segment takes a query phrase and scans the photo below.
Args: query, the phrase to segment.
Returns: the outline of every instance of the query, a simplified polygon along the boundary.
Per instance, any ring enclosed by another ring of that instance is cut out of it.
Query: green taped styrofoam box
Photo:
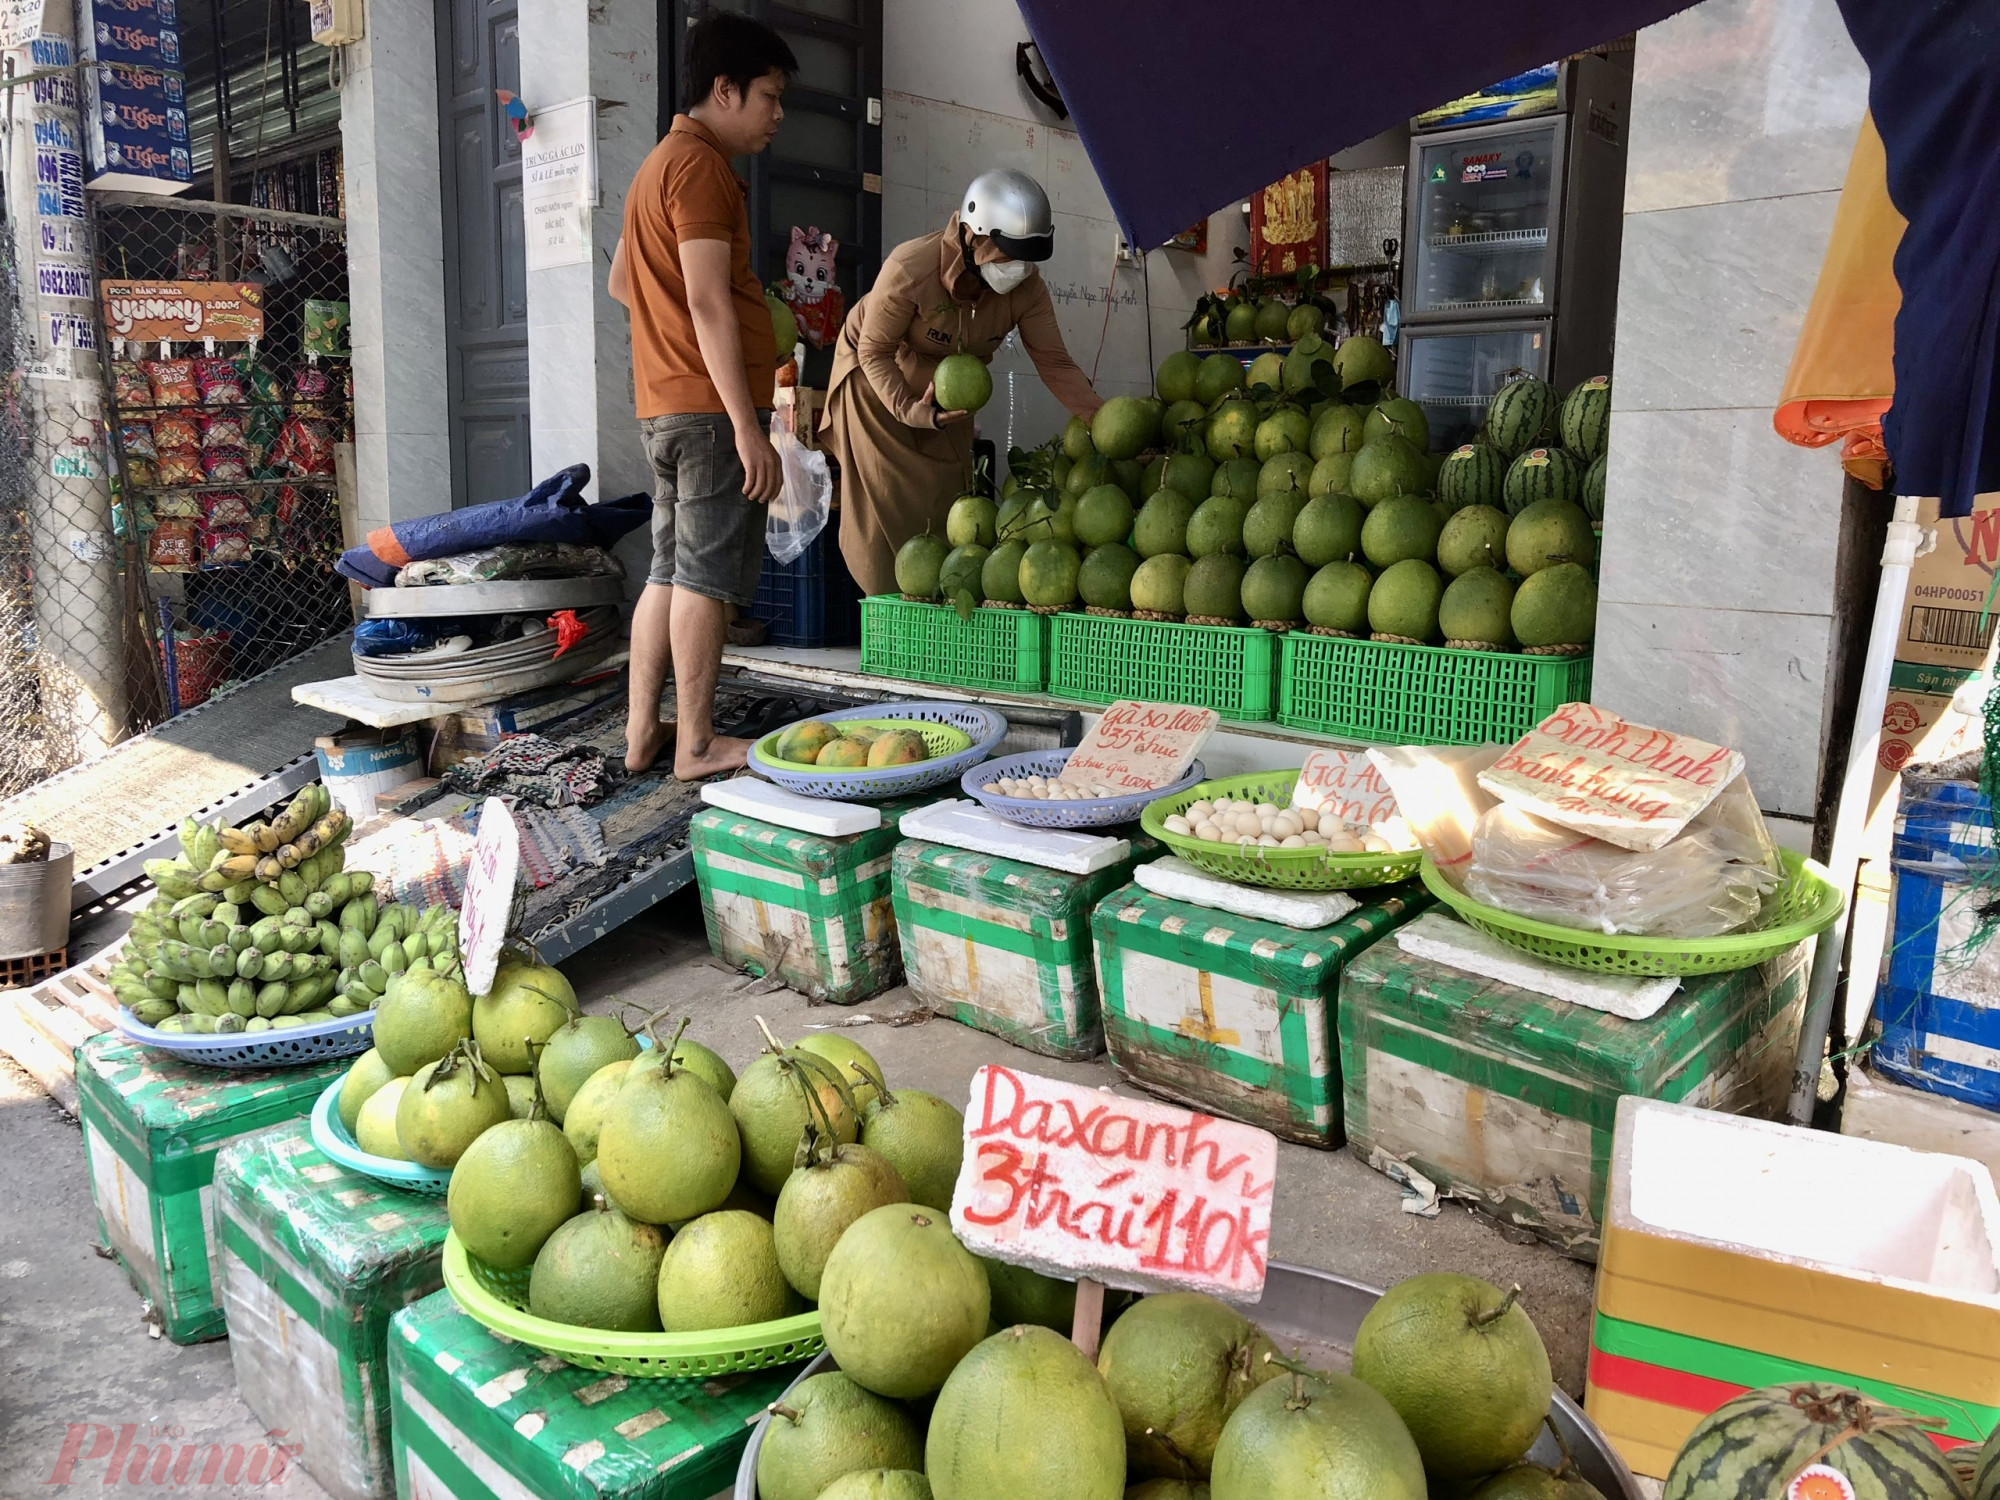
[[[300,1463],[334,1500],[385,1500],[394,1495],[387,1366],[389,1322],[395,1312],[442,1286],[441,1249],[450,1225],[444,1198],[403,1192],[339,1167],[314,1149],[308,1124],[296,1121],[239,1141],[218,1154],[214,1174],[220,1291],[238,1391],[268,1430],[285,1432],[301,1446]]]
[[[1809,943],[1749,970],[1688,978],[1661,1010],[1646,1020],[1629,1020],[1469,974],[1404,952],[1392,941],[1378,944],[1349,965],[1341,981],[1338,1014],[1347,1135],[1354,1154],[1382,1170],[1412,1169],[1438,1188],[1585,1261],[1597,1259],[1618,1099],[1630,1094],[1756,1117],[1775,1118],[1786,1102],[1805,997]]]
[[[812,1000],[843,1005],[858,1003],[900,982],[902,969],[890,891],[890,856],[899,839],[895,821],[914,801],[884,803],[882,827],[859,834],[835,837],[804,833],[718,808],[704,808],[690,824],[690,844],[711,951],[724,962],[762,976],[773,974]]]
[[[798,1371],[788,1368],[703,1380],[647,1380],[581,1369],[524,1345],[500,1339],[458,1309],[446,1290],[397,1312],[389,1337],[396,1492],[406,1500],[668,1500],[706,1500],[730,1488],[755,1416],[782,1393]]]
[[[308,1115],[316,1098],[348,1065],[341,1061],[275,1070],[228,1070],[185,1065],[107,1032],[90,1038],[75,1051],[79,1109],[94,1202],[105,1243],[117,1253],[135,1287],[151,1304],[167,1337],[180,1344],[222,1336],[225,1322],[215,1284],[212,1177],[218,1151],[246,1136]]]
[[[1090,911],[1105,894],[1128,882],[1133,864],[1157,855],[1160,846],[1134,833],[1132,853],[1124,861],[1086,876],[912,839],[902,842],[894,852],[893,892],[904,967],[911,990],[928,1005],[964,1023],[1046,1056],[1076,1059],[1092,1057],[1103,1051],[1103,1031],[1092,952]]]
[[[1283,1138],[1327,1149],[1342,1143],[1342,1095],[1334,1016],[1337,987],[1345,964],[1431,904],[1422,888],[1410,883],[1392,891],[1367,893],[1370,899],[1329,927],[1308,931],[1172,900],[1130,884],[1105,896],[1091,915],[1107,1048],[1119,1071],[1142,1087],[1215,1115],[1259,1126]]]

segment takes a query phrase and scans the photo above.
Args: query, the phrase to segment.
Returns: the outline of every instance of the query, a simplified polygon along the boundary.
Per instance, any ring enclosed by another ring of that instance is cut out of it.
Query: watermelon
[[[1996,1500],[2000,1495],[2000,1429],[1997,1429],[1978,1452],[1973,1477],[1966,1483],[1966,1491],[1977,1500]],[[1962,1454],[1969,1450],[1961,1449],[1956,1452]]]
[[[1602,522],[1604,509],[1607,455],[1601,454],[1591,462],[1584,475],[1581,504],[1591,519],[1598,522]]]
[[[1665,1483],[1664,1500],[1772,1500],[1794,1494],[1852,1494],[1856,1500],[1961,1500],[1965,1492],[1948,1461],[1910,1414],[1876,1403],[1859,1392],[1828,1384],[1805,1384],[1753,1390],[1725,1404],[1699,1422],[1676,1457]],[[1794,1486],[1817,1466],[1829,1471],[1824,1490]]]
[[[1557,403],[1554,391],[1546,382],[1530,376],[1520,376],[1503,385],[1490,402],[1486,418],[1485,439],[1509,460],[1555,435]]]
[[[1538,500],[1554,498],[1576,503],[1581,499],[1583,469],[1576,459],[1562,449],[1535,447],[1517,457],[1507,470],[1502,486],[1503,505],[1510,515],[1516,514]]]
[[[1473,442],[1461,446],[1443,459],[1437,478],[1438,498],[1453,512],[1470,505],[1501,506],[1507,463],[1491,446],[1482,442]]]
[[[1598,376],[1579,384],[1564,399],[1559,410],[1558,423],[1562,446],[1586,462],[1599,458],[1605,452],[1610,404],[1610,377]]]

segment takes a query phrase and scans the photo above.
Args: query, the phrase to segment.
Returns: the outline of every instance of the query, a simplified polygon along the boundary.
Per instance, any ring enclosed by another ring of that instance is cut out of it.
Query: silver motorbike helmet
[[[1042,186],[1028,174],[1010,168],[984,172],[968,186],[961,205],[960,221],[971,234],[988,236],[996,246],[1013,259],[1032,262],[1046,261],[1053,252],[1053,222],[1051,204]]]

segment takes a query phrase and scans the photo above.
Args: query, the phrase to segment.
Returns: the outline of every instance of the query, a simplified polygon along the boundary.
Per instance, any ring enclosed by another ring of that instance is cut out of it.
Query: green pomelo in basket
[[[401,1076],[392,1078],[371,1093],[358,1111],[353,1136],[360,1149],[368,1154],[396,1161],[410,1160],[397,1135],[396,1121],[402,1095],[407,1089],[410,1079]]]
[[[1350,336],[1339,345],[1335,355],[1335,366],[1344,387],[1371,384],[1386,385],[1394,373],[1394,359],[1378,339],[1368,335],[1355,334]]]
[[[1196,379],[1193,399],[1208,408],[1232,392],[1243,388],[1246,383],[1244,367],[1233,355],[1218,352],[1203,357]]]
[[[1197,400],[1177,401],[1169,406],[1162,417],[1162,445],[1176,451],[1185,451],[1192,446],[1198,447],[1203,445],[1208,413],[1207,404]]]
[[[1132,532],[1134,547],[1142,558],[1150,558],[1166,553],[1184,553],[1186,549],[1186,533],[1195,508],[1193,501],[1175,489],[1163,488],[1147,501],[1136,517]]]
[[[982,568],[981,591],[983,599],[1016,603],[1022,602],[1019,578],[1020,564],[1028,545],[1020,539],[1000,544],[991,552]]]
[[[1305,617],[1310,625],[1360,634],[1368,629],[1368,601],[1374,580],[1367,568],[1356,561],[1340,560],[1323,565],[1308,582],[1302,602]]]
[[[543,1043],[578,1012],[574,990],[560,971],[550,966],[516,960],[499,964],[490,992],[474,1000],[471,1027],[485,1062],[501,1074],[530,1074],[533,1064],[533,1048]]]
[[[933,393],[939,407],[945,411],[977,412],[990,400],[993,389],[991,373],[985,363],[976,356],[962,352],[948,356],[938,363],[933,378]]]
[[[1110,480],[1123,489],[1130,499],[1138,501],[1142,496],[1147,465],[1141,463],[1136,458],[1114,460],[1110,467]]]
[[[1503,385],[1489,403],[1484,428],[1485,440],[1509,461],[1529,448],[1555,438],[1557,405],[1554,391],[1546,382],[1531,376],[1520,376]]]
[[[773,1225],[759,1216],[739,1210],[722,1210],[703,1214],[674,1233],[662,1260],[657,1281],[657,1304],[662,1328],[668,1333],[701,1332],[766,1323],[797,1314],[803,1305],[779,1269]]]
[[[1503,482],[1503,504],[1510,513],[1518,513],[1536,501],[1553,498],[1575,503],[1581,497],[1583,468],[1574,457],[1558,448],[1534,447],[1517,457],[1510,466]]]
[[[937,1500],[1019,1500],[1028,1496],[1062,1496],[1066,1500],[1122,1500],[1126,1475],[1125,1431],[1119,1412],[1096,1369],[1074,1344],[1049,1328],[1019,1324],[984,1340],[951,1372],[933,1410],[926,1442],[925,1467]]]
[[[1291,309],[1289,305],[1277,297],[1269,297],[1260,302],[1257,309],[1255,331],[1259,339],[1275,342],[1284,339],[1287,334]]]
[[[1083,417],[1073,415],[1068,420],[1061,435],[1060,444],[1062,453],[1074,462],[1084,459],[1096,451],[1092,438],[1089,420]]]
[[[1156,371],[1156,392],[1160,400],[1169,405],[1194,398],[1202,358],[1187,349],[1168,354]]]
[[[1439,498],[1455,511],[1468,506],[1501,507],[1507,463],[1495,449],[1482,441],[1462,445],[1443,458],[1436,480]]]
[[[1369,594],[1368,621],[1371,631],[1427,642],[1435,638],[1437,631],[1437,610],[1443,594],[1443,582],[1431,564],[1418,558],[1397,562],[1377,576]]]
[[[1255,1388],[1283,1372],[1264,1357],[1278,1353],[1271,1341],[1241,1313],[1208,1294],[1182,1292],[1146,1297],[1122,1315],[1103,1336],[1097,1367],[1120,1413],[1126,1436],[1129,1467],[1134,1477],[1207,1477],[1213,1463],[1217,1444],[1232,1413]]]
[[[1220,1437],[1209,1482],[1213,1500],[1425,1500],[1428,1485],[1418,1449],[1393,1406],[1367,1384],[1347,1374],[1323,1373],[1307,1376],[1287,1375],[1262,1385],[1243,1400]]]
[[[980,1256],[988,1278],[991,1295],[991,1319],[1001,1329],[1021,1324],[1042,1325],[1066,1336],[1073,1330],[1077,1290],[1075,1282],[1040,1274],[1028,1268]]]
[[[819,1500],[840,1476],[881,1469],[910,1470],[920,1468],[923,1458],[922,1426],[906,1407],[866,1390],[838,1370],[808,1376],[775,1404],[756,1463],[758,1500]]]
[[[1486,1479],[1470,1492],[1470,1500],[1605,1500],[1602,1492],[1579,1475],[1572,1472],[1553,1471],[1536,1464],[1524,1462],[1510,1467]]]
[[[896,1169],[908,1192],[910,1201],[948,1214],[963,1155],[963,1116],[953,1105],[933,1094],[915,1090],[891,1090],[878,1072],[879,1093],[864,1109],[859,1141]]]
[[[898,591],[907,597],[924,600],[935,599],[938,595],[941,570],[951,548],[944,538],[924,533],[908,539],[896,553],[894,571]]]
[[[1083,546],[1092,547],[1123,541],[1130,533],[1134,515],[1132,499],[1116,485],[1100,485],[1088,491],[1077,501],[1073,519],[1074,540]]]
[[[451,1169],[480,1133],[512,1117],[511,1103],[500,1075],[485,1067],[474,1049],[461,1049],[419,1069],[399,1099],[396,1120],[397,1137],[407,1158],[433,1170]]]
[[[512,1119],[529,1119],[535,1100],[534,1082],[531,1075],[502,1074],[502,1081],[507,1090]]]
[[[1133,576],[1131,592],[1133,610],[1178,617],[1185,613],[1184,590],[1192,565],[1187,557],[1178,553],[1167,553],[1146,558]]]
[[[735,1183],[742,1160],[742,1144],[728,1105],[706,1080],[690,1070],[677,1067],[655,1069],[629,1080],[604,1108],[598,1139],[598,1160],[605,1187],[625,1211],[649,1223],[665,1224],[696,1217],[720,1206]]]
[[[609,1062],[634,1059],[640,1052],[639,1044],[613,1016],[579,1016],[558,1029],[538,1055],[536,1069],[551,1118],[561,1125],[571,1101],[592,1074]]]
[[[954,501],[947,515],[946,539],[954,548],[974,543],[989,548],[994,544],[997,534],[997,508],[991,499],[978,495],[965,495]]]
[[[1250,508],[1243,500],[1227,495],[1213,495],[1196,508],[1186,527],[1185,543],[1187,553],[1196,560],[1222,551],[1241,556],[1244,550],[1243,533],[1245,520]]]
[[[1317,370],[1323,366],[1337,378],[1333,362],[1333,349],[1315,331],[1298,339],[1293,350],[1283,358],[1282,383],[1286,394],[1296,396],[1317,392]]]
[[[591,1075],[570,1102],[562,1127],[582,1164],[595,1162],[605,1110],[624,1084],[632,1068],[638,1065],[633,1061],[621,1060],[607,1064]],[[647,1052],[648,1059],[660,1054]]]
[[[1067,606],[1077,598],[1077,583],[1082,560],[1073,545],[1059,540],[1032,543],[1021,562],[1021,590],[1025,602],[1033,607],[1056,608]]]
[[[1225,461],[1216,465],[1209,489],[1210,496],[1225,495],[1242,500],[1246,506],[1256,498],[1258,479],[1262,471],[1262,465],[1252,457]]]
[[[1253,390],[1261,386],[1270,391],[1277,391],[1282,388],[1283,368],[1283,358],[1273,350],[1254,357],[1246,372],[1246,387]]]
[[[1302,504],[1308,496],[1308,484],[1314,463],[1309,454],[1297,451],[1289,451],[1272,456],[1261,466],[1257,482],[1257,494],[1260,498],[1271,493],[1283,493],[1295,495]]]
[[[1256,338],[1257,314],[1257,304],[1247,301],[1241,301],[1230,305],[1225,318],[1224,327],[1224,337],[1231,344],[1249,343]]]
[[[940,572],[940,590],[947,603],[957,602],[961,593],[969,594],[975,605],[984,598],[982,590],[984,564],[990,555],[990,549],[977,543],[968,543],[951,550]]]
[[[1255,559],[1245,571],[1241,589],[1242,604],[1245,615],[1253,622],[1289,622],[1301,619],[1303,594],[1311,572],[1299,558],[1287,552]]]
[[[1100,609],[1124,612],[1131,610],[1130,583],[1141,562],[1138,554],[1121,543],[1113,542],[1093,549],[1084,559],[1078,574],[1077,587],[1084,604]]]
[[[1358,452],[1364,442],[1365,416],[1358,408],[1342,403],[1335,403],[1320,411],[1314,418],[1308,449],[1316,461],[1332,454]]]
[[[1507,566],[1506,541],[1510,523],[1504,512],[1487,505],[1470,505],[1452,515],[1445,523],[1438,539],[1437,556],[1439,567],[1448,575],[1455,577],[1474,567],[1485,566],[1499,569]]]
[[[1856,1391],[1828,1383],[1771,1386],[1741,1394],[1705,1416],[1687,1437],[1665,1480],[1664,1500],[1755,1500],[1786,1496],[1792,1480],[1811,1458],[1846,1478],[1857,1500],[1956,1500],[1965,1494],[1948,1457],[1935,1446],[1924,1426],[1909,1420],[1912,1414],[1877,1402]]]
[[[1353,455],[1345,452],[1336,452],[1316,461],[1308,477],[1307,495],[1315,499],[1331,494],[1346,494],[1350,485]]]
[[[376,1011],[373,1036],[375,1049],[396,1076],[409,1076],[426,1064],[440,1059],[461,1041],[472,1035],[473,1000],[463,984],[433,969],[404,971],[392,977]]]
[[[1111,461],[1107,455],[1092,453],[1082,458],[1075,460],[1059,487],[1062,495],[1078,496],[1099,485],[1113,482]]]
[[[1227,553],[1216,553],[1195,562],[1186,574],[1182,589],[1185,613],[1189,616],[1237,621],[1243,619],[1242,584],[1247,567],[1242,559]]]
[[[1391,435],[1402,436],[1421,452],[1427,451],[1429,444],[1429,428],[1427,415],[1419,403],[1404,397],[1390,397],[1379,402],[1369,411],[1364,424],[1364,443]]]
[[[1589,645],[1594,638],[1598,596],[1595,582],[1581,564],[1565,563],[1537,571],[1522,582],[1516,590],[1511,611],[1513,633],[1523,648]]]
[[[1257,459],[1267,461],[1279,453],[1305,452],[1310,438],[1310,426],[1305,413],[1293,407],[1286,406],[1278,409],[1259,423],[1254,442],[1254,451]]]
[[[1366,443],[1355,456],[1350,476],[1350,493],[1370,508],[1399,494],[1423,494],[1428,487],[1429,469],[1422,452],[1405,438],[1391,434]]]
[[[799,341],[799,332],[796,318],[789,305],[775,294],[767,292],[765,296],[766,305],[772,320],[775,344],[780,362],[788,360]]]
[[[1333,493],[1311,500],[1299,513],[1293,525],[1292,544],[1300,559],[1310,567],[1319,568],[1335,561],[1351,559],[1361,551],[1363,529],[1369,514],[1356,498],[1344,493]]]
[[[1299,304],[1292,309],[1287,320],[1287,335],[1295,341],[1303,340],[1307,335],[1320,335],[1325,325],[1325,314],[1322,308],[1316,304],[1308,302]]]
[[[1438,608],[1439,630],[1445,641],[1465,641],[1507,648],[1515,644],[1510,615],[1516,588],[1492,567],[1478,566],[1459,573],[1446,587]]]
[[[1608,464],[1608,456],[1601,454],[1592,461],[1583,478],[1581,503],[1587,514],[1594,522],[1602,522],[1604,514],[1606,477]]]
[[[1406,494],[1385,499],[1367,513],[1361,532],[1361,548],[1369,563],[1381,571],[1409,558],[1429,561],[1435,557],[1442,524],[1435,508],[1429,500],[1417,495]]]
[[[764,1194],[740,1178],[723,1202],[718,1211],[737,1211],[750,1213],[771,1222],[775,1215],[775,1199],[770,1195]],[[692,1220],[676,1221],[664,1226],[676,1233]]]
[[[803,1063],[788,1052],[766,1051],[743,1071],[728,1101],[729,1112],[734,1116],[742,1141],[742,1175],[758,1190],[775,1196],[793,1169],[798,1146],[813,1116],[794,1078],[803,1075],[813,1087],[818,1113],[832,1124],[836,1140],[845,1143],[857,1140],[859,1125],[849,1093],[817,1067],[818,1059]]]
[[[878,1394],[907,1400],[934,1392],[985,1333],[991,1296],[983,1267],[952,1235],[947,1213],[917,1205],[893,1205],[873,1210],[848,1227],[828,1258],[821,1282],[820,1314],[827,1348],[850,1378]]]
[[[1092,419],[1091,432],[1098,453],[1112,459],[1130,459],[1146,448],[1158,444],[1160,412],[1142,398],[1116,395],[1105,402]]]
[[[1165,461],[1162,476],[1162,485],[1176,490],[1198,504],[1210,495],[1216,469],[1215,462],[1202,453],[1183,453],[1174,455]]]
[[[1506,546],[1508,563],[1514,571],[1525,576],[1560,563],[1573,562],[1587,567],[1596,557],[1595,532],[1581,507],[1571,502],[1553,498],[1535,502],[1512,517],[1507,534]]]
[[[1454,1273],[1432,1273],[1408,1278],[1389,1289],[1364,1318],[1353,1343],[1353,1373],[1381,1394],[1403,1419],[1430,1473],[1448,1480],[1492,1473],[1525,1457],[1541,1429],[1553,1392],[1549,1360],[1540,1335],[1514,1292],[1505,1292],[1480,1278]]]
[[[1260,420],[1256,406],[1247,399],[1226,398],[1211,414],[1206,430],[1206,448],[1210,457],[1218,463],[1251,456],[1254,452],[1256,430]]]
[[[1156,1478],[1144,1481],[1127,1489],[1124,1500],[1211,1500],[1211,1488],[1205,1481]]]
[[[338,1118],[351,1137],[354,1133],[359,1113],[369,1097],[397,1076],[380,1054],[378,1049],[372,1047],[359,1056],[344,1075],[337,1105]]]
[[[564,1223],[548,1238],[535,1258],[529,1288],[529,1307],[534,1316],[563,1324],[625,1332],[659,1331],[657,1281],[668,1238],[660,1228],[631,1219],[620,1211],[600,1203]]]
[[[844,1475],[820,1493],[818,1500],[934,1500],[934,1494],[925,1475],[917,1470],[873,1469]]]
[[[872,1054],[850,1037],[839,1032],[811,1032],[794,1043],[794,1050],[826,1060],[851,1093],[856,1110],[863,1110],[876,1096],[875,1080],[881,1077],[883,1071]]]
[[[446,1199],[451,1229],[471,1256],[499,1270],[517,1270],[531,1265],[548,1236],[576,1213],[582,1187],[576,1155],[560,1129],[547,1119],[509,1120],[494,1125],[472,1143],[453,1169]]]
[[[1610,376],[1597,376],[1580,383],[1563,399],[1558,414],[1558,431],[1562,446],[1587,464],[1605,453],[1610,407]]]
[[[809,1301],[818,1300],[826,1260],[848,1226],[877,1207],[911,1201],[897,1169],[867,1147],[858,1143],[833,1147],[792,1171],[777,1199],[773,1218],[779,1266],[792,1288]]]
[[[1273,490],[1263,493],[1246,514],[1243,526],[1244,551],[1252,558],[1261,558],[1292,548],[1296,521],[1308,504],[1302,490]]]

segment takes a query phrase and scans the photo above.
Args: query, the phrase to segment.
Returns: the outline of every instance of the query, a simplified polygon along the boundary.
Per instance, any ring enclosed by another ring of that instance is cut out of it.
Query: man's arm
[[[679,247],[681,266],[697,341],[705,365],[734,427],[736,450],[745,470],[744,494],[757,503],[768,503],[780,493],[783,478],[780,460],[759,423],[745,373],[740,328],[732,294],[730,275],[731,246],[727,240],[683,240]]]

